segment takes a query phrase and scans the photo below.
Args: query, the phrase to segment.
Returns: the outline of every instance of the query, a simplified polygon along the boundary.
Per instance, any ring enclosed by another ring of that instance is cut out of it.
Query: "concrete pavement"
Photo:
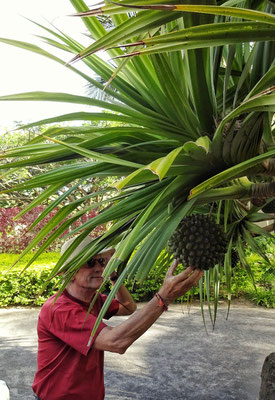
[[[208,335],[206,334],[198,305],[192,306],[189,314],[186,306],[172,305],[147,332],[132,345],[124,355],[105,353],[105,372],[106,400],[216,400],[258,400],[261,379],[260,374],[265,357],[275,350],[275,310],[271,310],[239,304],[232,306],[229,319],[225,321],[226,309],[222,303],[219,309],[216,327],[213,333],[207,316]],[[36,355],[37,345],[36,326],[39,309],[16,309],[0,309],[0,379],[6,381],[10,387],[11,400],[33,400],[31,386],[36,367]],[[126,317],[114,317],[107,323],[114,325],[123,321]]]

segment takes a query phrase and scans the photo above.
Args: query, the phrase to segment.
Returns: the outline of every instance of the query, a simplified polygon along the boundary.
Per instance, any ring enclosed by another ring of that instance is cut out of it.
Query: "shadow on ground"
[[[226,309],[222,307],[219,309],[216,327],[213,333],[207,320],[208,334],[206,334],[202,321],[199,307],[192,307],[190,314],[179,305],[169,306],[169,312],[163,314],[161,318],[123,355],[105,353],[105,368],[106,400],[126,400],[130,399],[149,400],[257,400],[260,387],[260,374],[265,357],[274,350],[275,310],[244,307],[232,307],[229,320],[225,320]],[[6,381],[11,389],[11,400],[33,400],[31,386],[36,366],[36,325],[39,309],[10,309],[0,311],[0,378]],[[113,325],[122,322],[126,317],[117,317],[108,322]]]

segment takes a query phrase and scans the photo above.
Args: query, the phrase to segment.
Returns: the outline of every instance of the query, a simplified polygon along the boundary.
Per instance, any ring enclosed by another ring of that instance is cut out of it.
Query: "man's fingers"
[[[189,267],[187,268],[175,277],[176,278],[178,283],[184,282],[188,279],[191,278],[192,281],[198,278],[199,281],[203,274],[203,271],[200,271],[202,270],[193,267]]]
[[[203,275],[204,271],[202,271],[199,269],[195,269],[187,278],[182,281],[183,284],[189,288],[193,287],[193,286],[197,285],[197,284]]]
[[[187,268],[183,271],[177,275],[176,276],[177,280],[180,281],[184,280],[189,277],[190,273],[191,274],[198,270],[193,268],[195,267],[191,267],[191,266]]]
[[[200,280],[202,277],[204,273],[204,271],[202,270],[198,270],[198,274],[196,278],[195,276],[195,281],[194,285],[198,285],[197,284]]]
[[[173,274],[178,265],[178,261],[175,259],[172,263],[166,274],[166,278],[167,277],[173,276]]]
[[[205,272],[199,269],[195,269],[191,275],[188,277],[191,277],[193,280],[198,282],[200,280],[204,273]]]

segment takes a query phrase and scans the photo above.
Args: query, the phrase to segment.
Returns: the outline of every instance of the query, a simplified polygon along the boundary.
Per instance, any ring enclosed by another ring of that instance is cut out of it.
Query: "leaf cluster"
[[[249,200],[257,198],[267,201],[275,196],[274,173],[274,158],[275,154],[273,114],[275,109],[274,66],[275,49],[274,44],[275,23],[274,10],[268,1],[206,1],[199,5],[191,1],[187,4],[177,4],[173,1],[155,0],[148,2],[136,0],[109,2],[90,11],[84,0],[70,0],[76,11],[76,17],[80,17],[93,41],[87,48],[67,34],[53,28],[39,25],[47,34],[41,38],[48,45],[65,51],[70,60],[62,59],[38,46],[19,41],[2,38],[1,42],[42,55],[64,65],[107,96],[102,97],[80,96],[67,93],[32,92],[1,96],[0,101],[52,101],[79,104],[79,112],[62,115],[29,124],[26,128],[48,125],[43,134],[20,148],[10,150],[0,158],[12,160],[0,166],[4,170],[63,162],[62,166],[50,170],[21,183],[6,192],[45,188],[28,209],[50,198],[43,217],[78,189],[85,179],[116,177],[115,187],[118,191],[107,205],[106,199],[94,204],[87,204],[96,194],[88,194],[67,203],[25,251],[29,251],[46,235],[51,234],[39,251],[44,251],[80,217],[94,207],[102,207],[100,214],[83,225],[83,232],[76,228],[70,233],[79,235],[76,241],[59,261],[51,273],[51,278],[61,271],[65,272],[64,288],[74,274],[86,260],[107,246],[116,246],[116,252],[104,273],[106,277],[119,268],[120,276],[102,311],[102,316],[120,284],[126,279],[144,280],[156,263],[164,265],[171,256],[163,249],[183,217],[197,212],[212,214],[223,225],[228,237],[229,246],[224,265],[230,302],[230,283],[231,277],[230,254],[232,247],[237,247],[242,263],[251,276],[251,271],[244,252],[244,242],[258,250],[254,237],[267,232],[256,224],[263,220],[274,219],[272,215],[261,215],[260,208],[250,207]],[[64,263],[77,245],[101,223],[110,225],[110,229],[64,267]],[[205,292],[210,293],[211,282],[215,287],[215,306],[218,298],[220,265],[216,265],[214,270],[203,278]],[[49,125],[68,122],[81,121],[87,125],[54,128]],[[97,15],[107,15],[113,24],[107,29]],[[105,49],[110,59],[106,61],[95,53]],[[80,204],[84,207],[71,218],[66,219]],[[91,73],[84,73],[80,65],[81,61]],[[64,220],[56,232],[52,229]],[[82,111],[88,107],[92,107],[90,112]]]

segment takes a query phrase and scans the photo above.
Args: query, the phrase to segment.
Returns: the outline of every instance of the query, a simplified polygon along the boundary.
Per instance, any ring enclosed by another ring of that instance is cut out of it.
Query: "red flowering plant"
[[[20,207],[0,208],[0,253],[21,253],[38,234],[45,225],[56,215],[58,208],[57,208],[52,211],[36,225],[31,230],[30,228],[43,211],[45,207],[41,205],[35,207],[18,219],[15,219],[16,215],[21,211]],[[97,215],[97,211],[93,209],[81,216],[70,228],[70,230],[81,227],[81,225]],[[47,249],[47,251],[58,251],[62,242],[61,240],[56,240]],[[104,232],[104,225],[101,225],[94,230],[92,236],[96,237]],[[58,237],[60,239],[69,233],[69,228]],[[55,227],[51,233],[57,230],[61,223]],[[39,244],[45,243],[47,237],[46,236]],[[69,218],[68,216],[65,220]]]

